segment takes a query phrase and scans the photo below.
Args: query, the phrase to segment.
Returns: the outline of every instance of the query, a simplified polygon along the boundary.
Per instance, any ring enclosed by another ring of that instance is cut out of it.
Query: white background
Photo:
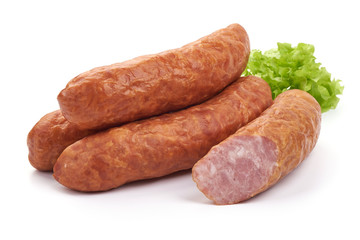
[[[360,218],[359,195],[360,171],[358,114],[359,110],[359,17],[356,1],[194,1],[151,1],[0,1],[0,46],[1,162],[0,239],[122,239],[325,239],[331,237],[338,239],[360,239],[359,226]],[[56,96],[71,78],[94,67],[123,61],[137,56],[179,47],[235,22],[244,26],[250,37],[252,47],[264,50],[275,47],[277,42],[288,42],[295,44],[302,42],[314,44],[316,49],[315,55],[334,77],[343,80],[345,90],[337,109],[324,114],[320,138],[312,154],[292,173],[271,189],[244,203],[227,206],[215,206],[199,192],[191,178],[191,172],[187,171],[159,179],[129,184],[109,192],[94,194],[84,194],[68,190],[53,179],[51,174],[36,171],[27,161],[26,136],[34,124],[45,114],[58,108]]]

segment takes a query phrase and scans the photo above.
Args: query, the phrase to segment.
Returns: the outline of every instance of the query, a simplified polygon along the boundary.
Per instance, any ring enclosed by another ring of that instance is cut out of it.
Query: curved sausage
[[[246,200],[267,189],[277,182],[300,164],[309,154],[315,146],[320,132],[321,114],[321,109],[318,103],[310,94],[300,90],[289,90],[279,95],[275,100],[274,104],[253,121],[219,144],[215,146],[200,160],[194,166],[192,170],[192,176],[198,187],[206,196],[217,204],[232,204]]]
[[[229,86],[217,96],[203,103],[180,111],[162,115],[148,119],[131,123],[83,138],[65,149],[58,159],[54,167],[54,176],[57,181],[69,188],[80,191],[103,191],[118,187],[123,184],[137,180],[159,177],[178,171],[190,168],[215,145],[233,133],[240,127],[255,118],[272,103],[271,89],[265,81],[257,77],[250,76],[240,79]]]
[[[95,132],[94,130],[80,130],[76,125],[69,122],[62,115],[60,109],[47,114],[38,121],[28,134],[27,141],[29,152],[28,159],[33,167],[41,171],[52,171],[55,163],[57,159],[65,148],[80,139]]]
[[[84,129],[97,129],[104,128],[184,108],[204,101],[215,95],[238,78],[246,66],[250,50],[248,36],[244,28],[237,24],[233,24],[224,29],[219,30],[194,42],[177,49],[166,51],[158,54],[143,56],[124,62],[96,68],[81,74],[71,80],[58,96],[58,100],[62,113],[66,119]]]

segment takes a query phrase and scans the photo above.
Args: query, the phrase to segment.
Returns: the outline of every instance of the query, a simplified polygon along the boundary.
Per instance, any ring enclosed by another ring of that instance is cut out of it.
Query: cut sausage
[[[249,76],[235,82],[215,97],[201,104],[180,111],[162,115],[141,121],[134,122],[83,138],[65,149],[58,159],[54,167],[54,176],[57,181],[69,188],[81,191],[103,191],[115,188],[127,182],[163,176],[178,171],[191,168],[194,164],[209,151],[211,147],[235,132],[238,128],[255,118],[272,103],[271,90],[265,81],[257,77]]]
[[[320,132],[321,110],[317,101],[309,94],[300,90],[289,90],[279,95],[275,100],[274,104],[265,111],[260,116],[213,148],[200,160],[196,163],[192,170],[193,179],[199,188],[206,196],[217,204],[232,204],[246,200],[267,189],[277,182],[300,164],[309,154],[315,146]]]
[[[194,42],[177,49],[166,51],[158,54],[143,56],[124,62],[96,68],[81,74],[71,80],[58,96],[58,100],[62,113],[67,120],[78,125],[81,129],[100,129],[164,113],[181,109],[204,101],[215,95],[238,78],[246,66],[250,51],[248,35],[240,25],[234,24],[215,32]]]
[[[80,130],[76,125],[69,122],[62,115],[60,109],[47,114],[38,121],[29,133],[27,139],[27,143],[29,151],[28,159],[33,167],[41,171],[52,171],[57,158],[58,158],[63,150],[68,146],[80,139],[95,132],[94,130]]]

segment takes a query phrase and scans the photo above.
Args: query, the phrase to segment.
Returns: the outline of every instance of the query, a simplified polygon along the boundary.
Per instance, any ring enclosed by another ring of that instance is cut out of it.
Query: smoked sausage
[[[249,57],[250,49],[248,36],[243,27],[238,24],[233,24],[225,28],[217,31],[194,42],[177,49],[170,50],[156,54],[138,57],[128,61],[92,69],[77,76],[69,82],[65,88],[58,94],[58,100],[62,113],[66,119],[84,129],[96,129],[105,128],[164,113],[181,109],[204,101],[215,95],[238,78],[245,68]]]
[[[258,116],[273,102],[269,85],[263,80],[257,77],[250,76],[242,78],[232,84],[216,96],[205,102],[180,111],[169,113],[143,120],[133,122],[85,137],[66,148],[59,157],[54,167],[54,178],[66,187],[76,190],[88,192],[97,191],[103,191],[118,187],[128,182],[137,180],[153,178],[163,176],[180,170],[189,169],[215,145],[233,133],[242,126]]]
[[[60,109],[44,115],[35,125],[28,134],[27,143],[29,151],[28,158],[31,165],[35,168],[41,171],[52,171],[55,163],[63,150],[68,146],[86,136],[96,132],[93,130],[81,130],[76,125],[69,122],[62,115]]]
[[[195,164],[192,170],[192,176],[200,191],[217,204],[233,204],[246,200],[267,189],[273,185],[295,168],[306,158],[315,146],[320,132],[321,114],[321,109],[317,101],[309,94],[304,91],[294,89],[282,93],[275,99],[274,104],[265,111],[260,116],[214,147],[200,160]]]

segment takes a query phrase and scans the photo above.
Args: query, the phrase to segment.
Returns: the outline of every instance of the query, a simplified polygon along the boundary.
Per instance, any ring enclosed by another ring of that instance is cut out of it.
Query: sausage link
[[[315,146],[320,132],[321,118],[321,109],[317,101],[309,94],[300,90],[288,90],[277,97],[272,105],[257,118],[219,144],[215,146],[200,160],[194,166],[192,170],[192,176],[198,187],[206,196],[217,204],[232,204],[246,200],[267,189],[273,185],[295,168],[307,157]]]
[[[84,129],[100,129],[164,113],[181,109],[204,101],[215,95],[238,78],[245,68],[248,60],[250,49],[248,36],[244,28],[237,24],[233,24],[225,28],[217,31],[192,43],[186,45],[180,48],[167,51],[158,54],[142,56],[131,60],[106,66],[96,68],[78,75],[67,84],[66,88],[62,90],[58,96],[58,100],[62,113],[66,119]]]
[[[224,90],[220,94],[205,102],[180,111],[162,115],[140,121],[134,122],[83,138],[65,149],[58,159],[54,167],[54,176],[57,181],[69,188],[80,191],[103,191],[118,187],[123,184],[137,180],[159,177],[178,171],[191,168],[195,163],[209,151],[211,147],[235,132],[238,128],[260,115],[262,111],[272,104],[271,89],[265,81],[257,77],[249,76],[238,80]]]
[[[41,171],[52,171],[55,163],[57,159],[65,148],[80,139],[95,132],[94,130],[80,130],[76,125],[69,122],[62,115],[60,110],[56,110],[43,116],[30,131],[27,138],[27,143],[29,151],[28,159],[33,167]]]

